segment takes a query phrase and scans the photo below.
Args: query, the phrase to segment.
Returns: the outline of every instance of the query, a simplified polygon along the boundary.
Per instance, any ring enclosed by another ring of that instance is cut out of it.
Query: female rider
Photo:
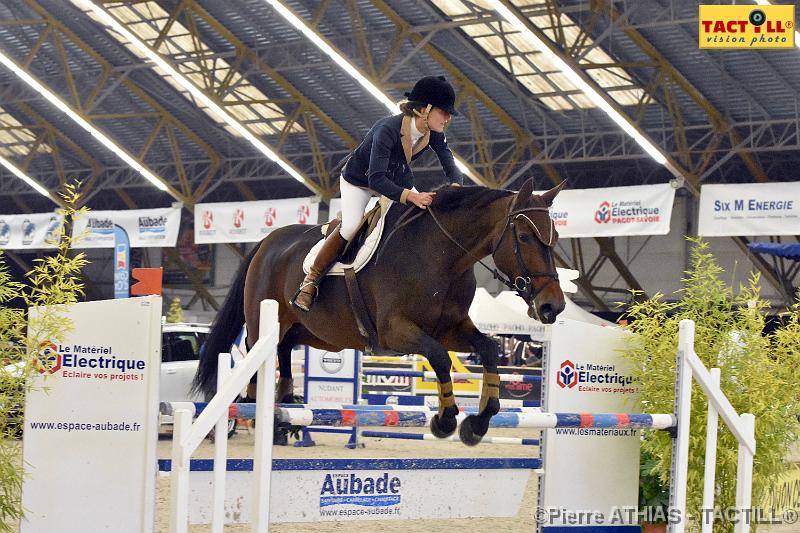
[[[414,187],[414,177],[409,164],[428,148],[434,150],[449,181],[461,185],[463,178],[455,163],[453,155],[448,146],[444,130],[451,117],[456,115],[454,90],[443,76],[430,76],[419,79],[410,93],[406,93],[407,100],[400,103],[400,114],[381,119],[373,125],[362,142],[350,155],[343,169],[340,181],[342,211],[340,228],[328,235],[314,262],[291,302],[302,311],[309,311],[317,294],[317,289],[321,279],[339,257],[348,241],[356,234],[369,199],[376,194],[404,204],[411,203],[422,209],[430,205],[436,193],[418,192]]]

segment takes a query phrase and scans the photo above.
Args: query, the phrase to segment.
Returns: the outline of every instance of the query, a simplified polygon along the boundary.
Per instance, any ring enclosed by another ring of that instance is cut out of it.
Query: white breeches
[[[355,234],[364,215],[366,207],[373,194],[371,190],[365,188],[361,188],[351,184],[342,177],[339,181],[341,194],[341,224],[339,230],[342,237],[349,242]]]
[[[348,241],[354,237],[363,218],[367,205],[372,197],[376,195],[372,190],[355,186],[351,184],[342,177],[339,179],[341,195],[341,224],[339,230],[342,237]]]

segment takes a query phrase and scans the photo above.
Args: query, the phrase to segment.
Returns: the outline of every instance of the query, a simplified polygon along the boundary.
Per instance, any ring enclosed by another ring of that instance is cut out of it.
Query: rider
[[[446,175],[452,183],[462,184],[463,178],[455,163],[453,155],[448,146],[444,130],[451,117],[458,114],[454,108],[455,92],[443,76],[429,76],[418,80],[410,93],[405,93],[407,100],[398,104],[402,113],[382,119],[375,123],[359,146],[348,157],[340,181],[342,209],[339,229],[328,235],[314,262],[291,303],[303,311],[309,310],[315,298],[320,280],[341,254],[349,240],[354,237],[371,196],[378,194],[404,204],[411,203],[422,209],[431,204],[435,193],[417,191],[414,187],[414,177],[409,164],[429,147],[434,150]]]

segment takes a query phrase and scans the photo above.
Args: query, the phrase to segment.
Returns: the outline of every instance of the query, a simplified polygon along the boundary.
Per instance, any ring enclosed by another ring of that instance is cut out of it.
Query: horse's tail
[[[197,371],[192,384],[192,392],[202,392],[208,400],[216,392],[218,361],[218,354],[228,352],[236,339],[245,323],[244,304],[244,292],[245,280],[248,268],[260,246],[255,246],[240,265],[223,305],[218,311],[208,336],[202,347]]]

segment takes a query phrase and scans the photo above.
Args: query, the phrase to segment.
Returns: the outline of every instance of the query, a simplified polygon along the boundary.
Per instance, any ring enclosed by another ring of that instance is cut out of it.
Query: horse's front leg
[[[439,405],[437,414],[432,418],[430,425],[431,431],[437,438],[445,438],[453,434],[457,427],[457,416],[459,411],[456,405],[450,372],[451,362],[448,350],[440,343],[424,332],[415,324],[408,319],[397,318],[390,321],[387,327],[378,329],[381,333],[381,344],[386,348],[403,353],[415,354],[421,354],[425,356],[436,374],[437,378]]]
[[[472,446],[478,444],[487,432],[491,418],[500,411],[499,392],[500,379],[497,368],[499,360],[499,346],[494,340],[480,332],[474,325],[470,319],[466,319],[442,337],[443,345],[465,352],[464,348],[471,349],[477,353],[484,368],[478,415],[469,415],[461,424],[459,431],[459,437],[463,443]]]

